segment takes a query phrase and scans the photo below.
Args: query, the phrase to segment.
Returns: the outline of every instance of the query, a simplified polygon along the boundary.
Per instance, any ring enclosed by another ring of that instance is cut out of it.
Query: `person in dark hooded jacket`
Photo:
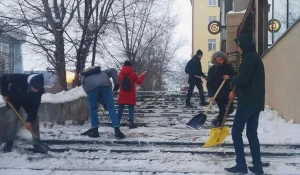
[[[236,166],[229,168],[225,168],[225,171],[233,173],[247,173],[248,169],[255,174],[260,175],[264,174],[262,167],[260,147],[257,130],[258,126],[259,116],[260,112],[264,110],[265,102],[265,76],[264,67],[263,63],[255,49],[255,46],[253,42],[253,36],[250,34],[244,34],[236,38],[235,41],[237,45],[237,50],[240,54],[242,58],[239,68],[238,75],[231,79],[231,83],[236,86],[236,92],[230,92],[229,99],[234,99],[237,95],[238,104],[236,114],[234,120],[231,134],[232,134],[233,143],[236,155]],[[253,166],[247,168],[245,157],[243,142],[242,133],[246,124],[247,124],[246,133],[249,143],[252,159]]]
[[[229,99],[228,96],[231,90],[230,84],[230,80],[234,75],[235,77],[235,73],[231,65],[231,64],[228,63],[228,59],[226,54],[225,53],[221,51],[216,51],[212,56],[211,63],[214,65],[209,69],[208,74],[207,83],[208,95],[211,99],[211,101],[216,101],[217,104],[219,109],[219,113],[218,115],[212,122],[216,127],[221,126]],[[219,87],[222,84],[223,80],[227,80],[226,81],[216,98],[217,99],[213,99],[213,98]],[[230,113],[232,113],[233,109],[232,104],[230,107]]]
[[[190,102],[195,85],[199,91],[200,101],[201,99],[200,105],[205,106],[209,104],[205,101],[205,100],[202,83],[203,83],[200,77],[207,79],[207,77],[202,71],[201,59],[203,55],[203,52],[199,49],[193,57],[187,64],[185,68],[185,72],[190,75],[188,80],[189,86],[188,91],[186,97],[186,107],[193,108],[193,107]]]
[[[1,76],[1,91],[2,97],[5,102],[10,102],[18,112],[22,106],[27,114],[27,120],[26,118],[25,128],[32,131],[40,138],[39,126],[39,122],[37,114],[41,101],[41,95],[45,92],[44,87],[44,78],[42,74],[30,74],[32,75],[24,74],[5,74]],[[17,116],[9,109],[9,116],[8,129],[6,135],[4,139],[5,144],[2,151],[5,152],[11,152],[12,150],[13,143],[17,133],[19,120]],[[45,150],[45,146],[41,145],[38,139],[33,138],[32,144],[34,148],[33,151],[39,153],[47,153],[48,150]],[[6,106],[10,109],[9,105]]]
[[[119,80],[120,88],[118,100],[119,107],[118,110],[118,117],[121,122],[121,120],[122,116],[125,105],[128,105],[129,117],[129,123],[130,121],[129,129],[137,128],[137,127],[134,123],[134,107],[136,104],[136,85],[134,84],[141,85],[145,78],[145,72],[138,76],[134,71],[130,61],[125,61],[123,66],[118,76]],[[130,82],[131,86],[129,90],[125,91],[122,87],[122,83],[125,76],[127,76]]]

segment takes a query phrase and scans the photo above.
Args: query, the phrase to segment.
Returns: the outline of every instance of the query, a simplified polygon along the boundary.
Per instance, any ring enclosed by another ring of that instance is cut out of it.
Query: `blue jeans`
[[[259,116],[260,111],[245,108],[238,105],[236,115],[234,119],[232,130],[232,135],[233,143],[236,155],[236,163],[239,164],[246,164],[242,135],[243,129],[244,131],[245,124],[247,124],[246,133],[249,143],[252,158],[252,162],[254,166],[260,166],[262,165],[261,158],[260,145],[257,132]]]
[[[123,113],[123,112],[125,105],[124,104],[120,104],[118,110],[118,117],[119,121],[121,121]],[[128,105],[129,115],[129,120],[133,120],[134,114],[134,105]]]
[[[87,98],[89,103],[90,109],[90,116],[91,126],[92,128],[96,128],[99,127],[98,118],[98,113],[97,115],[98,107],[98,101],[99,97],[102,97],[109,113],[110,118],[112,123],[112,127],[119,127],[119,123],[116,112],[115,108],[114,103],[113,97],[112,90],[109,86],[99,86],[87,92]]]

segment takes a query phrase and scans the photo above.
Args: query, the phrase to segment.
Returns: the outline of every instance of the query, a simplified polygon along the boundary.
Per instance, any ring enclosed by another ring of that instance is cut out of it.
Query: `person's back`
[[[140,85],[141,85],[145,78],[145,72],[138,76],[134,71],[130,61],[125,61],[123,66],[118,76],[119,78],[120,89],[119,93],[118,102],[119,105],[118,114],[119,121],[121,121],[122,115],[123,115],[124,105],[128,105],[129,113],[129,118],[130,124],[129,128],[132,129],[137,127],[134,123],[134,107],[136,104],[136,88],[135,84]],[[127,76],[130,82],[130,89],[124,89],[123,86],[124,80]]]

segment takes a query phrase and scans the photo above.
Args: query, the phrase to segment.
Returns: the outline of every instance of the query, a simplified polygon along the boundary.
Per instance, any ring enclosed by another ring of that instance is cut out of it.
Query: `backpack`
[[[185,68],[185,72],[186,74],[190,74],[192,67],[190,62],[189,60]]]
[[[123,73],[123,77],[121,89],[124,91],[129,91],[131,88],[131,83],[129,77],[128,79],[128,75],[124,75]]]

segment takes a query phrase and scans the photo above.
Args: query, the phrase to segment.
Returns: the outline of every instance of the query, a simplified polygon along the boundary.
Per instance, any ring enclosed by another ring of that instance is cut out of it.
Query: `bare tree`
[[[99,34],[104,33],[105,27],[108,23],[108,16],[110,12],[114,0],[85,0],[83,8],[77,8],[77,20],[82,32],[81,39],[80,37],[79,43],[73,43],[76,48],[76,63],[75,61],[76,67],[76,75],[77,75],[85,68],[86,62],[87,57],[90,52],[90,47],[92,47],[92,60],[91,65],[93,66],[95,62],[97,41]],[[79,85],[78,76],[76,77],[73,83],[73,87]]]
[[[32,0],[15,0],[10,2],[11,4],[7,5],[12,13],[7,13],[1,16],[4,19],[8,19],[14,21],[15,24],[22,26],[26,25],[29,32],[27,36],[29,38],[27,42],[39,48],[45,55],[47,59],[51,66],[47,69],[54,72],[58,75],[59,83],[62,89],[67,90],[66,75],[66,69],[65,50],[65,46],[64,33],[67,27],[70,23],[73,18],[75,12],[78,7],[81,0],[77,1],[69,0],[68,1],[62,0],[53,0],[51,3],[47,0],[38,1]]]

